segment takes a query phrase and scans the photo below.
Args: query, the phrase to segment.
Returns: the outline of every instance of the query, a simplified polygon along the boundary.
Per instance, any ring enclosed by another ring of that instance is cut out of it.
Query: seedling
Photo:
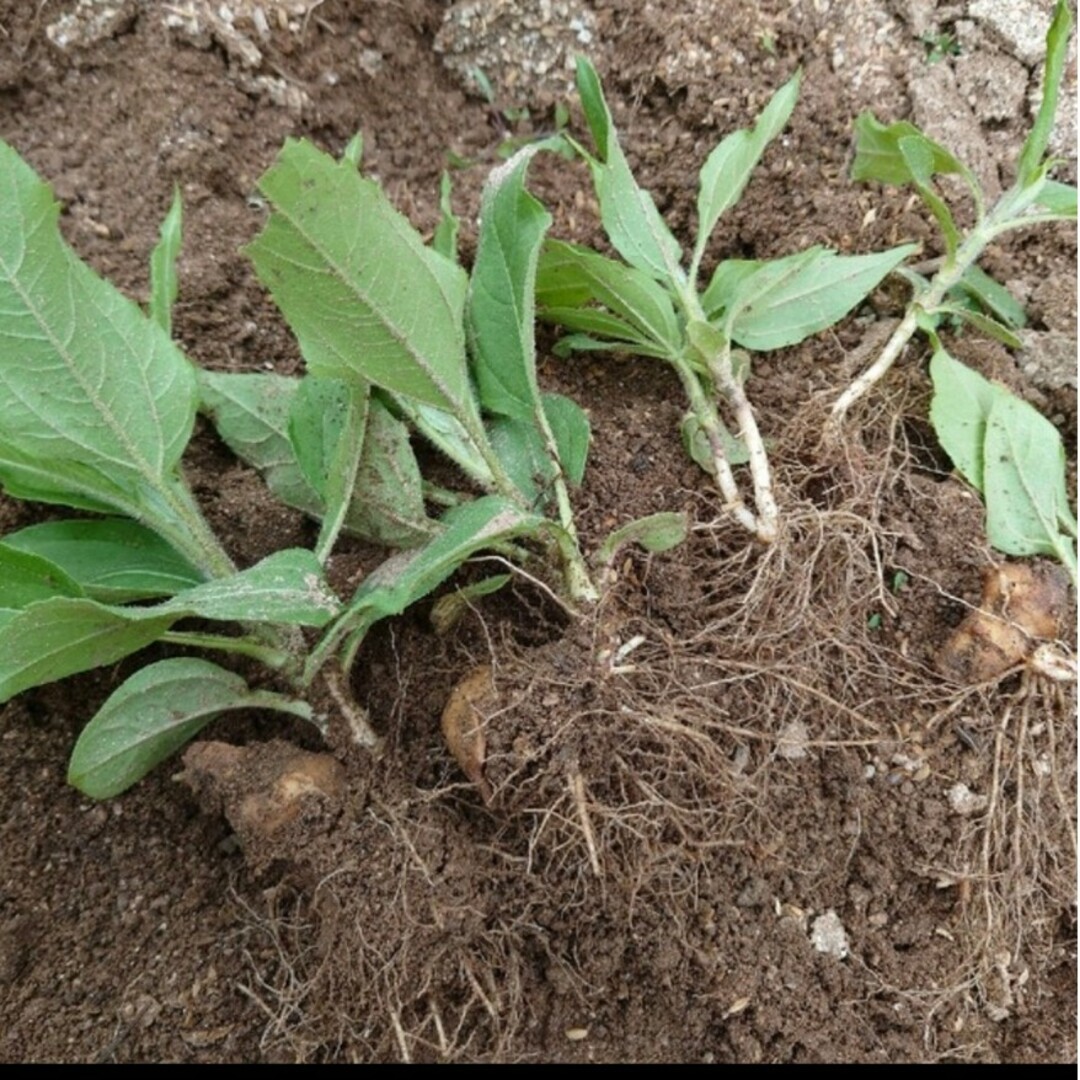
[[[1076,584],[1076,522],[1066,494],[1064,450],[1059,432],[1031,406],[949,356],[936,332],[944,319],[958,319],[1016,349],[1022,346],[1014,331],[1024,323],[1024,310],[1004,288],[979,269],[976,261],[990,242],[1002,234],[1043,222],[1076,220],[1077,188],[1049,179],[1056,162],[1045,156],[1063,78],[1072,19],[1067,2],[1059,0],[1048,32],[1043,97],[1035,122],[1019,154],[1014,185],[989,209],[977,179],[967,166],[908,122],[884,126],[867,113],[858,119],[853,178],[914,185],[940,226],[946,249],[939,269],[930,280],[910,270],[902,271],[913,287],[904,317],[873,364],[849,386],[833,406],[833,425],[840,423],[850,407],[886,374],[918,329],[927,334],[933,349],[930,368],[935,390],[930,416],[939,439],[959,471],[986,498],[988,539],[998,550],[1015,555],[1047,554],[1060,559]],[[977,222],[963,237],[947,204],[933,186],[934,175],[956,174],[972,194]]]
[[[94,798],[123,791],[223,711],[245,707],[273,709],[323,723],[310,704],[317,679],[337,701],[360,743],[374,748],[378,740],[345,687],[353,656],[372,624],[426,596],[476,551],[493,547],[511,561],[529,557],[516,538],[558,553],[569,599],[586,603],[598,595],[578,546],[569,491],[582,478],[590,439],[588,420],[572,400],[539,392],[533,348],[533,280],[548,216],[523,187],[532,148],[494,172],[485,190],[478,251],[471,278],[454,262],[452,221],[430,249],[374,183],[358,174],[362,143],[355,139],[338,162],[304,142],[289,141],[259,187],[274,212],[248,253],[298,337],[309,373],[302,379],[198,371],[169,338],[180,223],[176,201],[151,262],[151,305],[147,316],[81,261],[61,240],[52,193],[14,151],[0,141],[0,482],[11,496],[73,507],[100,516],[31,526],[0,541],[0,702],[35,686],[118,661],[156,641],[254,658],[279,675],[288,692],[250,689],[239,676],[202,658],[169,658],[144,667],[119,687],[85,728],[74,750],[68,779]],[[273,492],[321,521],[315,549],[284,549],[240,571],[208,526],[182,473],[181,459],[199,407],[211,415],[228,444],[263,471]],[[323,568],[343,530],[401,548],[343,601],[329,588]],[[409,424],[459,465],[483,494],[425,489],[409,440]],[[637,539],[662,548],[672,537],[653,537],[646,522]],[[429,517],[427,496],[446,511]]]
[[[588,60],[578,59],[577,85],[595,149],[574,145],[590,166],[606,234],[624,263],[576,245],[550,240],[542,253],[537,281],[539,315],[571,331],[560,343],[560,351],[587,350],[615,351],[657,358],[671,365],[679,376],[690,406],[682,431],[687,451],[718,483],[726,511],[766,544],[777,538],[779,520],[764,441],[746,392],[751,353],[793,345],[840,320],[915,248],[910,245],[868,255],[842,256],[821,246],[771,261],[731,259],[720,262],[704,290],[697,287],[707,244],[720,217],[738,201],[762,152],[783,130],[798,98],[798,75],[776,92],[751,129],[736,131],[720,142],[703,165],[699,178],[698,227],[688,269],[684,269],[682,248],[659,214],[651,196],[636,184],[619,143],[597,74]],[[754,491],[752,507],[743,499],[733,467],[748,462]],[[733,420],[734,435],[721,417],[721,403]]]
[[[1017,160],[1015,183],[989,208],[976,175],[950,152],[906,121],[883,126],[868,112],[856,121],[856,153],[851,176],[857,180],[874,180],[893,185],[913,185],[940,226],[946,250],[940,266],[930,280],[906,268],[903,273],[913,288],[904,316],[875,361],[839,397],[833,407],[833,424],[841,422],[849,409],[886,374],[919,328],[932,330],[945,318],[955,317],[1015,348],[1021,347],[1014,330],[1023,323],[1023,310],[1005,289],[978,268],[977,261],[989,243],[1001,235],[1041,223],[1076,219],[1077,188],[1050,179],[1056,160],[1045,157],[1063,78],[1072,18],[1066,1],[1059,0],[1048,34],[1043,97],[1036,119]],[[964,237],[944,199],[934,187],[934,175],[956,175],[970,192],[975,208],[976,223]]]

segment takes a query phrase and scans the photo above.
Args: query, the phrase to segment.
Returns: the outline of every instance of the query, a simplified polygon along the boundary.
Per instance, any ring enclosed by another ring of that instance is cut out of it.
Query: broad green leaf
[[[453,212],[451,200],[452,190],[452,182],[449,172],[444,170],[440,182],[440,217],[435,229],[432,241],[432,248],[453,263],[458,263],[458,238],[460,230],[460,220]]]
[[[547,241],[542,251],[537,275],[536,300],[542,316],[565,326],[565,309],[582,308],[591,303],[600,304],[635,330],[634,335],[677,352],[680,342],[679,325],[670,295],[646,273],[603,256],[586,248],[559,241]]]
[[[359,637],[378,619],[398,614],[441,584],[467,559],[478,550],[498,541],[533,532],[545,523],[542,517],[524,512],[500,496],[486,496],[450,510],[443,518],[444,531],[418,551],[395,556],[383,563],[365,578],[348,607]]]
[[[24,500],[41,502],[106,514],[122,511],[135,517],[141,512],[137,494],[111,482],[99,472],[75,462],[65,462],[62,479],[58,474],[53,463],[20,452],[16,446],[4,443],[0,438],[0,484],[11,497]]]
[[[152,531],[135,522],[123,519],[54,521],[28,527],[3,538],[7,546],[44,557],[59,567],[93,599],[112,604],[173,595],[201,583],[204,578],[196,569]]]
[[[223,712],[243,708],[273,709],[312,719],[308,704],[269,691],[251,690],[242,678],[203,659],[177,658],[152,663],[127,679],[107,700],[83,730],[73,750],[68,771],[68,782],[94,799],[105,799],[120,794],[194,737],[205,726]]]
[[[629,522],[612,532],[597,551],[596,562],[601,565],[610,565],[622,547],[630,543],[636,543],[653,554],[669,550],[685,541],[689,528],[687,514],[675,512],[661,512]]]
[[[1061,85],[1064,75],[1068,52],[1069,38],[1073,20],[1067,0],[1058,0],[1046,39],[1047,53],[1043,74],[1043,94],[1036,120],[1022,148],[1017,167],[1017,183],[1021,188],[1038,178],[1054,124]]]
[[[987,509],[987,537],[995,548],[1011,555],[1054,555],[1068,567],[1075,584],[1076,576],[1076,556],[1072,541],[1061,529],[1075,536],[1076,521],[1068,502],[1064,445],[1056,428],[1032,406],[1009,393],[1000,393],[994,401],[987,418],[984,451],[984,493]]]
[[[534,330],[536,266],[542,241],[552,217],[525,188],[525,174],[537,148],[528,146],[490,174],[482,198],[478,247],[468,292],[467,313],[470,349],[481,402],[489,412],[531,422],[539,408],[539,392],[536,379]]]
[[[371,401],[361,457],[356,479],[355,495],[346,520],[347,531],[377,543],[397,548],[412,548],[424,542],[438,531],[439,526],[427,516],[424,504],[422,479],[406,426],[392,415],[376,396]]]
[[[168,336],[172,337],[172,309],[178,295],[179,286],[176,265],[182,243],[182,202],[179,187],[175,187],[170,208],[161,225],[159,239],[151,254],[150,267],[150,290],[149,315],[164,331]]]
[[[497,417],[488,423],[489,440],[507,474],[528,503],[538,509],[547,502],[551,492],[550,486],[554,476],[554,466],[547,452],[541,432],[530,422],[507,417]]]
[[[199,377],[202,411],[209,415],[221,437],[233,453],[259,471],[272,492],[286,504],[314,517],[322,515],[322,504],[319,494],[306,479],[297,460],[288,435],[288,426],[292,403],[300,380],[270,373],[220,373],[201,371]]]
[[[821,248],[816,248],[767,263],[739,284],[723,316],[724,328],[731,339],[746,349],[765,351],[795,344],[840,320],[866,297],[882,279],[916,249],[916,244],[867,255],[843,256]]]
[[[291,390],[287,429],[294,456],[307,482],[325,504],[326,487],[334,466],[351,402],[350,383],[342,379],[317,377],[309,375],[301,379]]]
[[[143,648],[159,638],[180,616],[174,613],[151,609],[110,607],[86,598],[57,597],[31,604],[0,627],[0,703],[31,687],[62,679],[70,675],[113,663]]]
[[[708,286],[701,297],[702,306],[708,318],[715,321],[730,305],[743,281],[750,277],[767,264],[764,260],[747,260],[731,259],[718,263]]]
[[[930,419],[940,444],[963,477],[980,492],[984,492],[984,449],[987,419],[996,401],[1005,391],[947,353],[944,349],[937,348],[931,358],[930,373],[934,388],[930,409]]]
[[[251,567],[228,577],[215,579],[188,590],[155,609],[127,609],[143,611],[175,612],[182,616],[192,615],[214,620],[248,622],[280,622],[304,626],[323,627],[338,613],[340,603],[325,581],[320,563],[310,550],[297,548],[278,551]]]
[[[275,207],[266,228],[246,250],[297,337],[309,369],[315,375],[339,378],[359,377],[402,396],[426,403],[472,422],[477,413],[468,378],[462,321],[467,280],[462,270],[425,245],[405,217],[395,210],[377,184],[359,175],[351,163],[335,161],[305,141],[288,140],[273,167],[261,178],[260,189]]]
[[[798,73],[775,93],[751,129],[738,130],[724,138],[712,151],[701,169],[697,204],[698,228],[694,259],[696,265],[720,217],[740,199],[751,174],[767,146],[786,126],[798,98],[800,78]]]
[[[50,191],[7,143],[0,142],[0,315],[0,475],[9,489],[39,489],[58,502],[70,488],[75,506],[93,503],[129,508],[160,500],[190,435],[194,419],[196,392],[194,369],[158,325],[89,268],[65,245],[56,226],[59,208]],[[39,481],[29,480],[36,469]]]
[[[1055,214],[1065,217],[1075,218],[1077,214],[1077,188],[1072,185],[1062,183],[1048,179],[1044,181],[1036,201],[1037,205]]]
[[[370,385],[363,381],[320,378],[308,375],[297,388],[290,408],[289,437],[301,468],[307,480],[318,493],[322,507],[322,526],[315,551],[320,563],[327,558],[343,526],[356,491],[356,483],[369,409]]]
[[[957,251],[960,241],[960,235],[947,204],[933,189],[934,161],[933,144],[921,135],[909,136],[898,138],[897,146],[911,177],[911,181],[934,216],[942,232],[946,245],[946,258],[951,259]]]
[[[957,287],[957,291],[974,298],[978,303],[1007,326],[1014,329],[1023,328],[1027,323],[1027,317],[1023,305],[1013,297],[1008,290],[979,268],[976,264],[971,264],[967,269]]]
[[[32,603],[57,596],[78,597],[85,595],[80,586],[58,565],[42,555],[22,550],[11,544],[9,535],[0,546],[0,609],[15,610],[23,608]]]
[[[441,452],[454,462],[483,489],[491,490],[495,485],[491,471],[473,438],[457,418],[442,410],[397,396],[392,396],[392,402],[410,424]]]
[[[599,157],[589,160],[600,205],[602,223],[612,244],[627,262],[660,281],[678,285],[686,278],[680,266],[682,253],[679,245],[660,215],[650,194],[637,185],[618,141],[596,72],[588,60],[579,57],[577,63],[577,84]]]
[[[965,168],[949,151],[923,134],[917,127],[905,120],[884,126],[869,112],[864,112],[855,121],[856,151],[851,174],[853,180],[874,180],[897,186],[911,183],[913,179],[909,163],[905,159],[900,147],[901,140],[906,138],[921,141],[930,156],[930,174],[965,173]]]
[[[556,394],[543,394],[542,401],[544,411],[557,448],[560,463],[564,473],[572,486],[577,487],[583,482],[591,438],[591,427],[587,414],[572,399]]]

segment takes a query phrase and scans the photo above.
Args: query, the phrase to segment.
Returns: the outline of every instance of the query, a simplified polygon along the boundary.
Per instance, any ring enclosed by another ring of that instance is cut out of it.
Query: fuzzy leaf
[[[1048,179],[1044,181],[1036,201],[1038,205],[1054,214],[1069,218],[1077,218],[1077,188],[1072,185],[1062,183]]]
[[[1026,326],[1027,318],[1023,305],[1013,297],[1008,290],[979,268],[976,264],[971,264],[965,272],[957,288],[958,292],[973,298],[983,307],[1008,327],[1018,329]]]
[[[280,622],[303,626],[323,627],[338,611],[341,604],[325,582],[321,565],[310,550],[297,548],[278,551],[251,567],[230,576],[206,582],[181,594],[155,609],[127,609],[145,611],[174,612],[222,621],[258,622]]]
[[[909,162],[901,151],[900,140],[911,139],[921,143],[929,158],[928,175],[936,174],[965,173],[964,167],[949,151],[923,134],[917,127],[905,120],[884,126],[869,112],[863,112],[855,122],[856,152],[851,174],[853,180],[874,180],[899,187],[914,181]],[[909,143],[909,155],[913,144]]]
[[[148,609],[109,607],[87,598],[57,597],[28,605],[0,627],[0,704],[26,689],[61,679],[67,676],[113,663],[157,640],[181,616]]]
[[[861,302],[884,277],[916,249],[916,244],[867,255],[843,256],[821,248],[813,248],[795,255],[763,263],[755,273],[742,279],[726,307],[723,319],[724,330],[732,340],[747,349],[765,351],[795,344],[837,322]]]
[[[543,237],[551,223],[551,216],[525,188],[525,175],[536,148],[527,146],[503,165],[493,170],[485,186],[482,201],[478,247],[469,287],[467,314],[472,359],[482,405],[490,412],[531,422],[540,406],[536,375],[534,331],[536,266]]]
[[[798,98],[801,75],[797,74],[775,93],[751,129],[737,130],[723,139],[712,151],[701,169],[697,204],[698,230],[695,251],[695,264],[703,251],[720,217],[740,199],[752,172],[768,145],[786,126]]]
[[[577,488],[583,482],[591,439],[591,427],[587,414],[573,400],[559,394],[543,394],[542,401],[544,411],[557,447],[560,464],[571,485]]]
[[[963,477],[981,493],[984,489],[983,466],[987,419],[996,400],[1006,391],[939,348],[934,353],[930,362],[930,372],[934,388],[930,409],[930,418],[939,442]]]
[[[680,267],[682,253],[679,245],[660,215],[650,194],[637,185],[618,141],[596,72],[589,60],[579,57],[577,61],[577,84],[599,157],[589,161],[600,205],[602,223],[612,244],[627,262],[660,281],[678,284],[686,277]]]
[[[984,493],[987,509],[986,533],[991,544],[999,550],[1012,555],[1046,554],[1058,557],[1071,571],[1074,582],[1076,577],[1076,554],[1071,537],[1076,535],[1076,520],[1070,509],[1066,487],[1065,454],[1061,436],[1055,427],[1032,406],[1011,394],[1004,392],[996,396],[987,418],[984,451]]]
[[[160,661],[143,668],[126,680],[107,700],[83,730],[72,752],[67,781],[94,799],[105,799],[120,794],[194,737],[205,726],[223,712],[243,708],[276,709],[311,719],[310,705],[270,692],[249,689],[242,678],[203,659],[179,658]]]
[[[689,526],[686,514],[674,512],[660,512],[627,523],[611,533],[597,552],[596,560],[599,565],[611,565],[621,548],[627,544],[634,542],[653,554],[666,551],[684,542],[688,534]]]
[[[5,537],[0,546],[0,610],[12,611],[24,608],[32,603],[57,596],[78,597],[85,595],[82,588],[58,565],[42,555],[21,550],[10,542],[11,537]]]
[[[1046,40],[1047,52],[1043,75],[1043,94],[1036,120],[1022,148],[1017,167],[1018,186],[1026,186],[1038,178],[1054,124],[1058,100],[1068,54],[1069,37],[1073,21],[1067,0],[1058,0]]]
[[[462,270],[424,244],[409,222],[395,210],[377,184],[359,175],[349,162],[338,162],[303,141],[289,140],[258,186],[275,208],[266,228],[246,250],[298,338],[309,370],[315,375],[336,378],[359,377],[395,393],[471,419],[477,415],[467,372],[462,321],[467,280]]]
[[[64,244],[57,226],[58,207],[49,189],[6,143],[0,142],[0,315],[0,480],[13,492],[29,493],[78,506],[115,506],[128,513],[144,508],[147,516],[156,510],[193,428],[196,398],[195,371],[160,326],[89,268]]]
[[[451,200],[452,190],[452,183],[449,172],[443,170],[440,183],[440,217],[435,229],[431,245],[434,250],[454,263],[458,263],[458,238],[460,230],[460,220],[453,212]]]
[[[541,316],[568,328],[596,332],[580,322],[572,323],[569,309],[581,309],[581,320],[593,314],[595,310],[585,305],[600,304],[620,320],[617,326],[626,326],[633,331],[632,336],[621,330],[608,336],[642,340],[659,345],[673,352],[678,350],[680,342],[679,328],[673,304],[667,292],[646,273],[603,256],[586,248],[558,241],[549,241],[543,246],[537,276],[536,297]]]
[[[150,267],[150,297],[148,315],[171,337],[172,333],[172,309],[178,295],[179,288],[176,264],[182,241],[182,202],[179,187],[175,187],[171,205],[161,225],[159,239],[151,254]]]
[[[93,599],[112,604],[173,595],[201,583],[202,575],[151,530],[126,519],[53,521],[29,527],[4,537],[5,546],[44,557],[57,566]]]

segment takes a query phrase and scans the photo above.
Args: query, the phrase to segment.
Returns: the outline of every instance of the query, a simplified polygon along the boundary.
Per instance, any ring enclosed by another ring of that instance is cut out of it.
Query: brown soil
[[[541,379],[589,408],[596,440],[580,502],[586,548],[631,516],[686,509],[696,525],[689,543],[665,555],[625,554],[598,613],[574,620],[527,582],[481,602],[447,635],[433,633],[427,604],[378,628],[360,654],[353,687],[387,744],[380,761],[354,750],[335,726],[328,748],[312,729],[266,715],[219,721],[208,744],[108,804],[92,804],[63,783],[67,756],[82,723],[133,668],[132,663],[23,694],[4,708],[1,732],[0,1060],[101,1061],[1067,1061],[1075,1057],[1075,702],[1073,689],[1013,666],[1005,676],[966,686],[939,675],[938,654],[979,596],[990,563],[978,501],[952,476],[928,425],[924,350],[914,347],[834,446],[819,439],[824,408],[858,367],[860,342],[904,300],[888,289],[834,331],[758,361],[749,387],[773,450],[785,529],[774,548],[761,552],[716,512],[716,494],[680,449],[680,388],[665,368],[640,360],[542,360]],[[432,228],[447,151],[474,163],[455,172],[455,204],[470,223],[506,122],[457,83],[432,46],[447,6],[437,0],[309,3],[290,29],[273,19],[252,69],[225,37],[167,31],[157,4],[130,2],[97,41],[60,48],[45,34],[76,2],[0,3],[0,133],[56,188],[69,242],[130,295],[146,298],[147,259],[175,183],[185,196],[185,235],[176,335],[197,363],[219,370],[298,370],[298,351],[240,250],[264,220],[254,184],[287,136],[303,135],[335,153],[362,128],[366,167],[421,229]],[[1005,62],[995,35],[924,4],[597,0],[593,47],[632,164],[681,238],[692,229],[696,167],[722,133],[747,123],[775,87],[801,65],[804,91],[793,121],[713,240],[711,257],[781,255],[813,242],[857,252],[935,235],[916,202],[846,180],[852,117],[872,106],[884,120],[911,116],[925,95],[924,25],[955,27],[970,54],[940,62],[962,85],[966,62]],[[311,524],[273,505],[257,477],[200,429],[188,470],[213,525],[242,563],[313,538]],[[1030,303],[1035,330],[1075,336],[1075,231],[1045,227],[994,246],[984,264]],[[441,736],[439,717],[456,683],[485,664],[494,685],[474,696],[486,740],[481,785],[468,781]],[[563,238],[602,244],[584,174],[560,162],[539,163],[533,178]],[[1035,386],[1009,351],[964,337],[956,354],[1021,390],[1075,438],[1075,390]],[[1011,114],[964,113],[983,168],[1006,176],[1027,124],[1027,67]],[[42,509],[2,500],[3,531],[42,519]],[[333,570],[343,581],[374,555],[345,545]],[[836,918],[849,939],[843,957],[815,947]],[[537,131],[552,120],[520,84],[499,105],[533,104]],[[949,798],[958,783],[981,800]]]

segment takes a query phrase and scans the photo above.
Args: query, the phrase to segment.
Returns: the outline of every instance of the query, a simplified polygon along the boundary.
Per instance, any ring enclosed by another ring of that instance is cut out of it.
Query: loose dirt
[[[761,551],[717,511],[717,495],[680,447],[681,392],[673,375],[645,359],[556,359],[542,330],[540,380],[588,408],[596,440],[579,500],[586,548],[626,519],[661,510],[686,510],[695,526],[684,546],[655,557],[628,549],[597,612],[572,617],[526,579],[476,603],[453,629],[437,635],[427,603],[377,628],[360,654],[353,689],[386,743],[379,761],[353,748],[339,723],[326,743],[302,724],[254,714],[216,722],[204,743],[111,803],[93,805],[64,784],[67,756],[82,724],[133,668],[133,662],[26,693],[4,707],[0,739],[0,1058],[6,1061],[379,1061],[1073,1061],[1076,1051],[1075,690],[1030,668],[1026,637],[982,683],[943,661],[1000,558],[985,545],[979,500],[955,478],[929,427],[925,349],[915,345],[833,444],[820,438],[825,409],[861,364],[860,348],[905,302],[891,282],[835,330],[757,361],[749,388],[774,458],[784,531],[774,547]],[[748,123],[775,88],[801,66],[804,91],[787,133],[767,152],[742,201],[720,224],[707,258],[779,256],[816,242],[854,253],[915,239],[936,255],[935,230],[909,195],[850,183],[851,121],[863,109],[928,125],[1000,187],[1030,121],[1040,58],[992,4],[900,0],[741,4],[710,0],[453,5],[431,0],[281,3],[208,4],[0,2],[0,131],[56,189],[70,244],[132,297],[146,299],[148,256],[175,184],[185,197],[185,234],[175,332],[192,359],[210,369],[299,371],[298,349],[240,251],[266,218],[254,184],[286,137],[303,136],[334,153],[362,129],[366,168],[422,231],[435,227],[440,171],[451,164],[468,259],[482,182],[506,140],[553,129],[563,59],[579,47],[596,58],[632,165],[681,239],[692,234],[697,166],[722,134]],[[949,341],[956,355],[1021,392],[1062,428],[1075,473],[1076,230],[1046,226],[993,246],[982,264],[1026,303],[1032,320],[1023,354],[966,335]],[[315,538],[312,524],[273,503],[257,477],[200,427],[186,467],[211,522],[240,564]],[[588,180],[579,167],[539,160],[532,176],[562,238],[603,246]],[[497,42],[469,40],[511,10],[526,50],[499,66]],[[343,545],[330,570],[339,585],[375,566],[379,551]],[[53,511],[0,498],[2,531],[48,518]],[[1075,649],[1073,596],[1040,634]],[[1061,177],[1075,181],[1075,113],[1060,128]],[[463,80],[473,48],[489,69],[493,103]],[[470,678],[446,730],[440,720],[457,684]],[[931,63],[944,33],[960,48]]]

